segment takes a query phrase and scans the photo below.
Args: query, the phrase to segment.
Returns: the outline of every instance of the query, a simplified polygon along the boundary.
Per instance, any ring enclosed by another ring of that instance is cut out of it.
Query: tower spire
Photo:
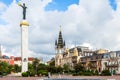
[[[55,40],[55,47],[57,47],[57,40]]]
[[[60,24],[60,31],[62,31],[61,26]]]
[[[62,35],[61,29],[61,25],[60,28],[58,40],[58,44],[57,47],[59,48],[63,48],[64,46]]]

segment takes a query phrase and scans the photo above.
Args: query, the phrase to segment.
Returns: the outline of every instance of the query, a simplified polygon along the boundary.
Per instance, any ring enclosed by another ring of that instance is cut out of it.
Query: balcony
[[[106,67],[119,67],[119,64],[107,64]]]

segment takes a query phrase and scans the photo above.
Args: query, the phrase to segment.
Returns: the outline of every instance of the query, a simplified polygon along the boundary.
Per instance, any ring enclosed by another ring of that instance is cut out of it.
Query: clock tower
[[[58,40],[55,41],[55,66],[60,66],[63,52],[65,51],[65,40],[64,42],[62,36],[61,25],[60,28]]]

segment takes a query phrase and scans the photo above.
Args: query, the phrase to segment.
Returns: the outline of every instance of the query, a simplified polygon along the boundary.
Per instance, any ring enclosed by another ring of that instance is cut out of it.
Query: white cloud
[[[4,9],[8,8],[7,7],[4,3],[0,2],[0,15],[4,10]]]
[[[119,46],[120,40],[119,36],[120,32],[119,29],[119,25],[120,15],[119,17],[120,9],[120,2],[117,2],[118,6],[117,11],[113,11],[109,4],[108,0],[80,0],[80,1],[79,5],[74,4],[69,6],[67,11],[63,12],[57,11],[45,11],[45,7],[48,3],[52,1],[53,0],[32,0],[26,1],[28,0],[22,0],[21,3],[25,2],[28,8],[27,9],[27,19],[30,24],[29,31],[29,50],[30,56],[39,56],[44,58],[45,60],[49,58],[53,57],[55,51],[54,50],[54,42],[58,37],[59,30],[58,30],[60,25],[62,26],[62,30],[63,38],[66,42],[66,44],[69,48],[69,45],[74,45],[76,42],[78,46],[79,45],[83,44],[84,45],[91,46],[91,43],[93,48],[102,48],[114,50],[119,50],[120,44]],[[2,3],[6,8],[0,6],[0,10],[4,10],[0,16],[0,19],[4,19],[3,20],[8,23],[4,25],[1,24],[0,27],[1,32],[0,33],[0,41],[2,45],[6,47],[7,52],[16,56],[20,55],[20,29],[19,24],[22,18],[22,8],[18,6],[16,2],[12,2],[9,6],[5,6],[6,5]]]
[[[93,46],[89,43],[84,43],[80,45],[82,46],[89,47],[89,49],[93,49]]]

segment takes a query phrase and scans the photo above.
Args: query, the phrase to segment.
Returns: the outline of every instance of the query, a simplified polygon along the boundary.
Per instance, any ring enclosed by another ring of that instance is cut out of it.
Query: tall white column
[[[21,21],[20,25],[21,29],[21,55],[22,59],[21,57],[22,61],[22,72],[24,72],[28,71],[28,27],[29,25],[27,21],[26,20],[22,20],[24,21]]]

